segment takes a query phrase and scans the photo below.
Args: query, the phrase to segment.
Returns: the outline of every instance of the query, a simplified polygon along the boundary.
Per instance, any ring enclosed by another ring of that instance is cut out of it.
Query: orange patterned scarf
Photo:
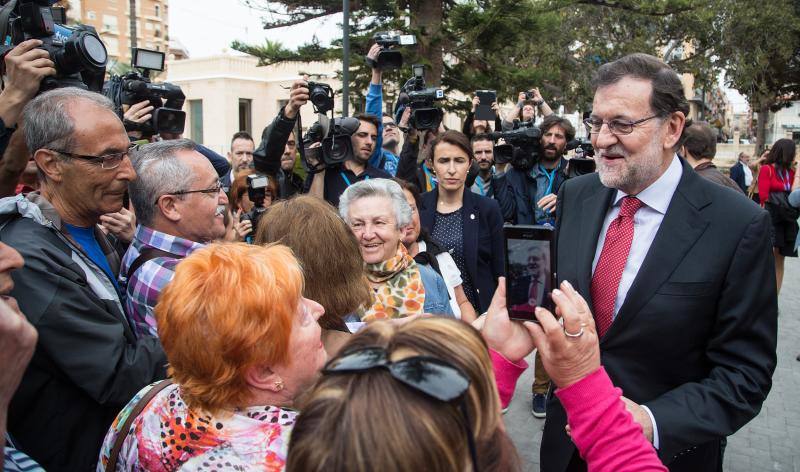
[[[423,313],[425,292],[420,273],[420,269],[403,244],[399,244],[398,250],[395,256],[384,262],[372,264],[366,264],[367,278],[374,284],[380,284],[375,290],[375,300],[371,307],[360,310],[361,320],[365,322],[382,319],[399,318]]]

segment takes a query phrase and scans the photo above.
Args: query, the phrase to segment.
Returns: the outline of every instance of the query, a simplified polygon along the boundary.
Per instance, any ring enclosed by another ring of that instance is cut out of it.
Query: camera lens
[[[106,64],[107,58],[107,52],[102,42],[96,36],[86,34],[81,36],[80,40],[81,40],[86,57],[92,62],[98,66],[102,66]]]

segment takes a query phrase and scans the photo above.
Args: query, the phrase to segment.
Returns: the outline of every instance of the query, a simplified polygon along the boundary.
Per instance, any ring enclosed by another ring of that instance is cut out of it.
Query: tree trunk
[[[766,124],[768,119],[769,107],[765,100],[762,100],[758,106],[757,117],[756,140],[756,157],[760,156],[763,152],[765,147],[765,142]]]
[[[443,59],[442,42],[440,34],[443,20],[443,0],[409,0],[410,27],[418,33],[417,42],[418,40],[417,51],[419,56],[430,60],[430,67],[426,68],[425,75],[426,83],[429,87],[441,85],[443,70]]]

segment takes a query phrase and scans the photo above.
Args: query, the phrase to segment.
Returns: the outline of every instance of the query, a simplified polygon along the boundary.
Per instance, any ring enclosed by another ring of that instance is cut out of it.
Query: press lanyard
[[[350,181],[345,174],[341,171],[340,170],[340,175],[345,182],[347,186],[348,187],[352,185]],[[368,175],[366,176],[365,176],[364,180],[369,180],[369,175]]]
[[[430,191],[434,189],[436,186],[436,181],[435,179],[425,165],[423,163],[423,170],[426,176],[426,191]]]
[[[544,173],[548,180],[548,185],[544,195],[548,195],[552,193],[552,188],[554,183],[555,177],[558,167],[549,172],[540,165],[539,166],[539,170]]]
[[[785,170],[785,178],[784,175],[780,169],[776,169],[779,179],[779,181],[783,184],[784,188],[787,192],[791,190],[791,185],[789,172]]]
[[[478,186],[478,189],[481,196],[485,196],[484,184],[483,180],[479,174],[476,178]]]

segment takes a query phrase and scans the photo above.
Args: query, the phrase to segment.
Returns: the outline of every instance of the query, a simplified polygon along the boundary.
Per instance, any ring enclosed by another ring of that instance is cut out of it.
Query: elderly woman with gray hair
[[[373,304],[360,310],[360,320],[366,322],[378,319],[399,318],[422,313],[432,313],[453,316],[445,282],[433,269],[416,263],[401,241],[405,228],[411,223],[412,211],[401,188],[397,183],[387,179],[368,179],[352,185],[342,194],[339,204],[339,212],[357,239],[362,256],[366,266],[367,277],[375,295]]]

